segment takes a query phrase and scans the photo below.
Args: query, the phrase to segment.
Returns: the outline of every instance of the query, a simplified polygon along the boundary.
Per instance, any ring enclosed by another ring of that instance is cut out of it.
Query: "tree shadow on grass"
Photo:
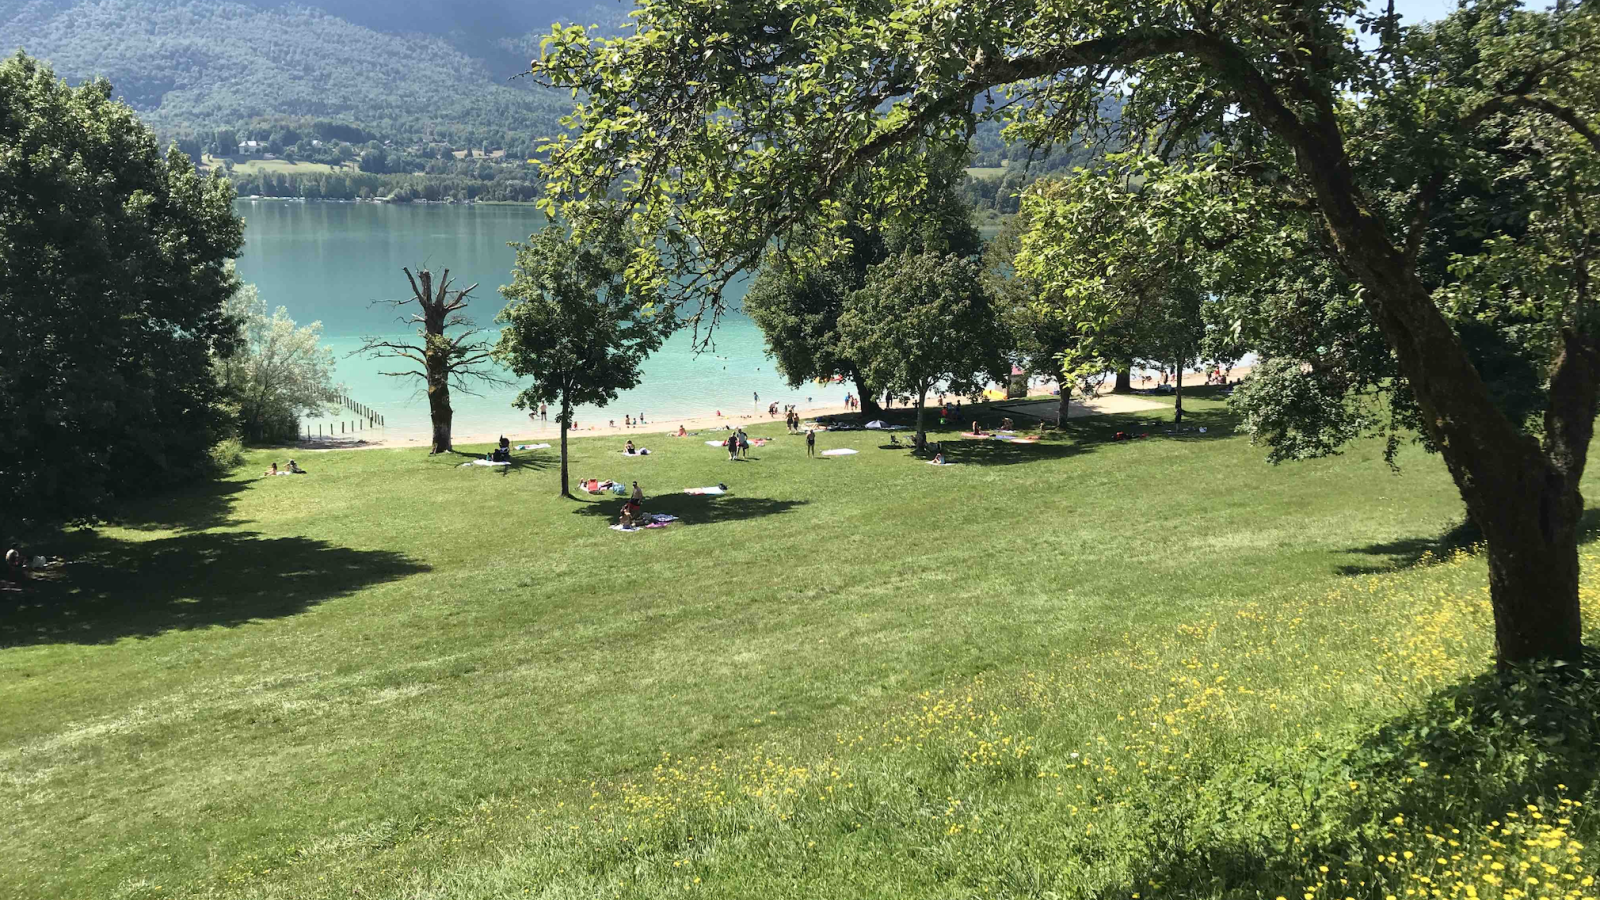
[[[1484,540],[1481,531],[1469,520],[1464,519],[1436,535],[1416,537],[1372,544],[1348,551],[1381,558],[1379,562],[1368,564],[1354,564],[1341,566],[1336,570],[1341,574],[1351,576],[1367,575],[1403,569],[1432,561],[1445,561],[1455,552],[1470,550]],[[1585,510],[1579,524],[1579,543],[1590,543],[1600,536],[1600,507]]]
[[[546,451],[511,451],[509,465],[499,466],[464,466],[468,462],[484,459],[484,454],[451,450],[449,455],[455,459],[455,467],[468,469],[472,471],[489,470],[504,477],[514,473],[519,475],[524,471],[545,471],[559,464],[559,455],[552,455]]]
[[[265,538],[249,532],[190,533],[149,541],[122,541],[89,531],[66,534],[53,549],[68,562],[27,582],[23,590],[0,593],[0,647],[64,643],[101,644],[127,637],[149,637],[169,631],[219,626],[230,627],[252,621],[294,615],[318,604],[381,583],[428,571],[428,567],[393,551],[349,549],[302,537]]]
[[[249,480],[218,479],[204,481],[192,486],[126,502],[106,518],[110,523],[126,528],[143,531],[169,531],[189,533],[236,525],[241,522],[232,515],[240,495],[248,488]]]
[[[1600,780],[1600,654],[1593,651],[1579,664],[1508,673],[1490,672],[1438,691],[1410,713],[1391,719],[1350,745],[1294,753],[1261,751],[1256,757],[1215,771],[1203,791],[1189,791],[1161,823],[1153,823],[1148,865],[1125,882],[1100,893],[1103,898],[1125,898],[1158,883],[1163,896],[1296,896],[1300,885],[1325,878],[1339,895],[1384,896],[1415,885],[1382,866],[1385,852],[1434,855],[1464,851],[1442,849],[1452,834],[1482,834],[1491,824],[1520,816],[1532,826],[1528,804],[1541,804],[1545,822],[1555,824],[1559,799],[1591,796]],[[1318,865],[1330,866],[1332,875],[1321,875]]]
[[[661,513],[675,516],[680,520],[673,525],[699,525],[730,521],[745,521],[785,513],[795,508],[806,505],[807,501],[783,500],[725,494],[718,496],[673,493],[647,497],[641,507],[646,514]],[[574,514],[596,517],[615,523],[626,497],[610,496],[591,500],[580,497],[580,505],[573,510]]]

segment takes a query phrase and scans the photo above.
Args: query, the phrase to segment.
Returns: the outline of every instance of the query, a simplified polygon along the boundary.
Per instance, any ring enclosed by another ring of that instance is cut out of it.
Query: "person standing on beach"
[[[541,421],[548,421],[548,405],[541,403],[539,411]]]
[[[807,429],[806,434],[807,456],[811,457],[815,456],[815,429]]]

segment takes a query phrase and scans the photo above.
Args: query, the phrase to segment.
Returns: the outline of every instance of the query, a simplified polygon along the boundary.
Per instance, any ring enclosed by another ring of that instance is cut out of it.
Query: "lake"
[[[395,310],[372,301],[411,296],[401,267],[449,268],[458,288],[478,283],[469,312],[493,336],[493,318],[506,303],[498,289],[509,282],[515,254],[507,244],[525,239],[543,223],[543,216],[531,206],[301,202],[239,200],[235,210],[246,219],[246,245],[237,267],[242,280],[256,285],[269,308],[283,306],[298,323],[322,322],[324,341],[338,356],[336,376],[349,397],[382,413],[388,423],[383,437],[393,440],[425,438],[429,431],[427,404],[418,379],[387,377],[379,373],[395,364],[350,355],[366,334],[403,335]],[[841,405],[848,386],[809,384],[791,391],[767,357],[760,330],[737,308],[745,287],[741,284],[727,295],[733,310],[718,325],[711,350],[696,355],[688,331],[675,335],[644,364],[642,384],[603,409],[578,409],[579,424],[643,414],[650,422],[723,411],[744,413],[753,410],[752,394],[759,393],[761,408],[771,401],[807,408]],[[510,405],[519,388],[486,389],[478,398],[453,391],[454,431],[459,435],[529,434],[526,415]]]

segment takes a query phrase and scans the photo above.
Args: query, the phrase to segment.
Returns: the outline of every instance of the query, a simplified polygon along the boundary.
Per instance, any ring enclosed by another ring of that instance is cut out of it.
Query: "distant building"
[[[243,156],[256,156],[261,155],[264,150],[264,143],[252,140],[241,142],[238,147],[238,155]]]

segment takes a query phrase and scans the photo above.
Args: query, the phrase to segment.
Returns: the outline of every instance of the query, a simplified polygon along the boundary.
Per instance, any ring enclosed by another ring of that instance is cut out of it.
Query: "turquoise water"
[[[338,354],[336,379],[344,384],[348,396],[384,414],[388,439],[425,438],[429,429],[427,406],[416,379],[388,378],[379,373],[395,364],[349,356],[366,334],[404,335],[395,310],[371,301],[411,296],[401,267],[449,268],[459,288],[478,282],[470,312],[481,327],[492,329],[494,316],[506,304],[498,289],[509,281],[515,254],[506,244],[526,238],[544,222],[538,211],[526,206],[239,201],[236,208],[247,224],[245,252],[237,264],[241,278],[256,285],[269,307],[284,306],[298,323],[322,322],[325,343]],[[733,309],[716,328],[712,349],[696,355],[688,332],[677,334],[645,364],[642,384],[603,409],[580,409],[576,417],[581,427],[643,414],[651,422],[713,413],[750,413],[758,393],[762,410],[770,400],[806,408],[841,405],[847,386],[808,384],[797,390],[789,389],[766,355],[760,331],[738,310],[743,284],[728,293]],[[519,388],[487,389],[478,397],[453,392],[454,429],[457,434],[533,434],[525,414],[509,404]]]

